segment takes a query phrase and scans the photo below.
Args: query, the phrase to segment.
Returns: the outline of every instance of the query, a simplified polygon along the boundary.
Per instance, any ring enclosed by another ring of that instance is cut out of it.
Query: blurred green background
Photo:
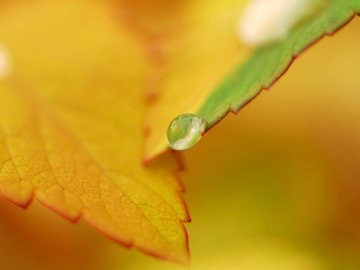
[[[230,115],[207,134],[199,144],[183,154],[187,169],[181,174],[187,190],[185,195],[193,221],[188,226],[193,270],[230,269],[265,270],[269,269],[284,270],[360,269],[360,82],[359,61],[360,57],[360,19],[355,19],[345,28],[333,37],[324,39],[300,56],[287,73],[270,91],[265,91],[236,116]],[[4,201],[0,201],[0,269],[132,269],[184,269],[179,266],[149,257],[135,250],[127,250],[103,237],[81,222],[75,226],[35,203],[26,212]]]

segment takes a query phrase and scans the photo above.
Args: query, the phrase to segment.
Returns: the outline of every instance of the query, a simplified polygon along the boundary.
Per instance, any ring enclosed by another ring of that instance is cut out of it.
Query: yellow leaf
[[[147,161],[167,150],[166,133],[169,124],[173,118],[182,113],[196,113],[199,107],[212,90],[220,81],[235,65],[244,61],[251,51],[238,41],[236,33],[236,28],[241,17],[241,12],[248,1],[244,0],[211,0],[177,1],[166,4],[161,0],[154,1],[134,1],[139,5],[133,4],[128,8],[134,12],[128,12],[127,17],[137,28],[139,36],[141,36],[149,51],[148,57],[152,66],[152,71],[148,78],[149,84],[147,88],[149,106],[146,114],[145,125],[147,135],[144,154]],[[157,6],[156,12],[151,9],[155,2]]]
[[[18,1],[4,6],[0,12],[0,42],[6,49],[6,57],[11,65],[10,71],[0,82],[0,194],[19,205],[26,206],[35,198],[45,205],[69,219],[75,221],[82,218],[109,237],[127,246],[134,246],[155,256],[183,263],[188,261],[187,237],[183,222],[190,220],[180,195],[181,187],[173,175],[178,166],[173,157],[165,156],[155,164],[146,168],[142,165],[144,104],[143,94],[145,75],[148,71],[148,65],[143,56],[143,52],[125,28],[119,24],[110,7],[102,2],[79,0],[33,1]]]

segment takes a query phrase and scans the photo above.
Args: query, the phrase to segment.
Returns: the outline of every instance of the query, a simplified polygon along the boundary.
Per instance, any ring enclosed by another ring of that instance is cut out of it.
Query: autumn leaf
[[[214,0],[198,0],[196,1],[182,1],[182,7],[177,14],[177,24],[171,23],[172,31],[169,35],[169,29],[154,28],[148,29],[149,21],[154,21],[153,16],[148,16],[145,24],[143,15],[140,19],[134,18],[143,29],[142,33],[147,35],[147,40],[151,39],[158,61],[153,66],[152,71],[157,75],[154,80],[157,85],[150,89],[150,98],[145,121],[145,127],[147,134],[144,155],[145,160],[149,160],[167,150],[166,131],[168,126],[172,119],[180,114],[195,111],[211,93],[219,81],[231,71],[236,63],[244,62],[250,53],[250,49],[239,42],[235,33],[236,27],[242,12],[248,1],[244,0],[226,0],[222,1]],[[167,21],[163,21],[162,25],[169,25]]]
[[[241,14],[235,12],[236,8],[227,6],[229,1],[213,3],[213,14],[207,16],[208,21],[197,24],[197,36],[191,32],[184,34],[183,42],[187,46],[179,47],[177,52],[178,58],[169,58],[169,66],[175,66],[173,73],[169,75],[164,80],[162,92],[158,99],[154,101],[147,118],[148,137],[146,143],[145,158],[149,160],[167,150],[166,130],[173,117],[183,113],[194,113],[208,122],[208,130],[229,112],[236,112],[260,93],[263,89],[267,89],[283,74],[298,55],[307,47],[325,35],[331,35],[348,22],[360,11],[360,0],[331,0],[314,15],[301,22],[283,39],[276,43],[260,47],[252,53],[248,52],[236,37],[235,29]],[[202,49],[196,50],[199,43],[198,39],[203,41]],[[159,113],[164,110],[170,113],[164,114]],[[231,74],[225,76],[226,72]],[[239,3],[242,1],[233,1]]]
[[[353,22],[333,38],[326,38],[300,58],[289,72],[271,91],[264,94],[236,117],[228,117],[198,146],[183,154],[189,169],[183,176],[188,190],[186,198],[190,205],[194,223],[189,226],[191,238],[191,269],[231,269],[327,269],[333,266],[342,269],[360,269],[359,250],[359,231],[358,207],[360,198],[358,186],[360,142],[358,123],[360,115],[357,68],[353,61],[360,57],[358,36],[360,29],[360,17]],[[0,199],[0,260],[2,269],[94,269],[159,270],[181,269],[181,267],[153,259],[138,252],[129,252],[93,232],[83,221],[75,226],[33,202],[25,212]],[[0,41],[2,49],[9,48]],[[6,1],[10,7],[13,1]],[[8,56],[14,52],[7,50]]]
[[[127,30],[112,15],[110,5],[94,1],[18,1],[4,5],[0,15],[0,41],[3,47],[2,54],[8,61],[9,74],[0,81],[0,194],[18,205],[25,207],[34,199],[74,222],[81,218],[103,233],[126,246],[134,246],[155,256],[186,264],[188,260],[187,237],[183,222],[190,220],[186,208],[179,194],[182,189],[173,172],[179,167],[173,157],[165,156],[155,164],[148,167],[142,165],[144,103],[143,98],[144,81],[148,66],[144,59],[142,49],[130,36]]]
[[[182,263],[188,263],[187,235],[183,223],[190,219],[180,194],[182,187],[174,175],[179,165],[173,156],[165,155],[145,167],[142,160],[148,161],[167,150],[166,130],[173,117],[184,112],[195,112],[206,120],[210,127],[222,118],[229,110],[236,111],[279,77],[299,52],[326,32],[332,32],[351,19],[360,6],[359,0],[335,0],[319,14],[297,26],[288,37],[277,44],[260,48],[253,53],[238,40],[235,31],[241,12],[248,1],[235,0],[187,1],[144,0],[72,1],[20,0],[1,4],[0,27],[0,194],[18,205],[27,206],[34,198],[72,221],[82,218],[103,233],[126,246],[134,246],[155,256]]]

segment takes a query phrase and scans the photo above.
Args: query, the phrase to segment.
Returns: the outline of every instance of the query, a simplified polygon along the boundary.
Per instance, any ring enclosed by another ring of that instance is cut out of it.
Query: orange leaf
[[[144,105],[143,98],[144,79],[148,68],[140,48],[127,32],[110,14],[109,6],[92,1],[58,1],[19,1],[7,5],[0,12],[0,42],[6,49],[1,50],[8,62],[9,74],[0,80],[0,194],[19,205],[26,206],[35,198],[45,205],[69,219],[75,221],[81,217],[103,233],[126,246],[134,246],[155,256],[183,263],[188,261],[187,235],[182,222],[189,220],[185,206],[179,194],[181,187],[172,173],[177,169],[177,163],[172,157],[166,156],[156,164],[145,168],[142,164],[142,157]]]
[[[240,43],[236,35],[236,29],[241,13],[248,1],[244,0],[213,0],[173,1],[155,0],[149,1],[143,0],[129,1],[125,6],[129,9],[127,17],[133,28],[143,42],[148,51],[147,55],[152,68],[148,78],[147,96],[149,105],[145,118],[145,127],[147,134],[144,154],[145,162],[150,160],[167,150],[166,132],[169,124],[177,115],[185,113],[197,113],[199,107],[213,90],[228,73],[238,64],[246,60],[250,53],[250,49]]]

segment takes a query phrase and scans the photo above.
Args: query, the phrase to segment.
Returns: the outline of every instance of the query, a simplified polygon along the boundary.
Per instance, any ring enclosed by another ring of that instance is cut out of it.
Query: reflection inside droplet
[[[202,135],[205,131],[207,125],[205,120],[195,115],[188,113],[177,116],[171,123],[168,128],[167,135],[169,145],[172,149],[177,150],[184,150],[189,148],[196,144],[200,140]]]

